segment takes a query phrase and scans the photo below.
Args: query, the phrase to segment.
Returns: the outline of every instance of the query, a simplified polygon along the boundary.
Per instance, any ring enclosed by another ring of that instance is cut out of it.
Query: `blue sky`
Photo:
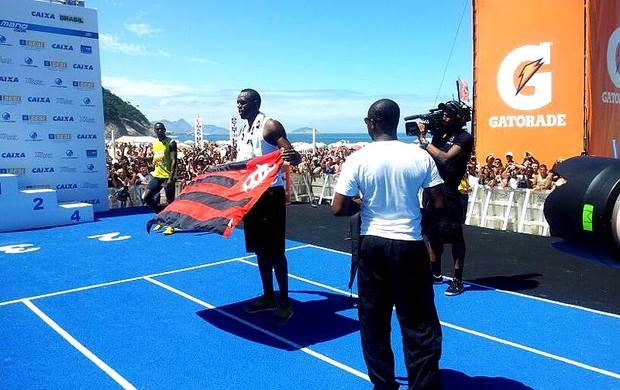
[[[264,0],[195,1],[87,0],[86,7],[98,9],[102,78],[103,86],[138,107],[151,121],[184,119],[191,123],[198,114],[205,123],[227,128],[229,118],[236,113],[235,101],[239,91],[247,87],[257,89],[263,98],[262,111],[280,121],[290,131],[303,127],[316,127],[319,132],[366,132],[363,120],[369,105],[380,98],[391,98],[400,104],[402,116],[423,112],[456,95],[455,79],[459,76],[472,85],[472,52],[471,5],[469,0],[324,1]]]

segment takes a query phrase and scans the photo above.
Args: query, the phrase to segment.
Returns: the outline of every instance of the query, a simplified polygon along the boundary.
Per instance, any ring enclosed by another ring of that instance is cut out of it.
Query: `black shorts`
[[[272,255],[279,255],[284,254],[285,246],[285,227],[286,223],[285,204],[285,192],[282,186],[270,187],[261,197],[248,213],[243,217],[243,225],[246,247],[246,251],[259,254]]]
[[[434,209],[434,204],[429,190],[424,190],[423,194],[422,227],[422,234],[426,236],[440,235],[443,243],[455,243],[463,241],[463,229],[462,225],[463,217],[463,205],[460,191],[456,188],[444,186],[445,208],[439,215]]]

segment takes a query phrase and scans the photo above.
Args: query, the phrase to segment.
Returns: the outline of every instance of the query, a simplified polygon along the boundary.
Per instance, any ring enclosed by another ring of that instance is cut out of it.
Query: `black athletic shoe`
[[[454,278],[445,292],[446,297],[447,296],[452,296],[461,294],[464,290],[463,282],[461,280]]]
[[[271,299],[262,296],[257,299],[250,305],[245,307],[244,310],[247,313],[254,313],[262,311],[275,310],[278,308],[278,303],[275,298]]]
[[[443,282],[444,280],[442,275],[436,276],[437,275],[433,275],[433,283],[438,284],[444,283]]]
[[[291,318],[293,314],[293,305],[289,302],[287,303],[280,303],[277,308],[272,319],[272,324],[280,326],[285,324]]]

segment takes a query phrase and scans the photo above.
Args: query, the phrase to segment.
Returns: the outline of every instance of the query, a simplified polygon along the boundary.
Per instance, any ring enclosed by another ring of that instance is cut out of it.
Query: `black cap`
[[[454,101],[449,101],[445,103],[440,103],[438,106],[439,109],[447,113],[453,117],[460,117],[462,113],[461,110],[461,106],[458,102]]]

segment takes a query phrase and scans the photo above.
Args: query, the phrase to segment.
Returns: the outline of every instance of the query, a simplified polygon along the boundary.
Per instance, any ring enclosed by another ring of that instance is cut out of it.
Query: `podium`
[[[0,174],[0,232],[12,231],[66,225],[88,222],[94,221],[94,211],[92,204],[79,202],[58,202],[57,191],[52,189],[19,190],[17,176],[12,174]]]

